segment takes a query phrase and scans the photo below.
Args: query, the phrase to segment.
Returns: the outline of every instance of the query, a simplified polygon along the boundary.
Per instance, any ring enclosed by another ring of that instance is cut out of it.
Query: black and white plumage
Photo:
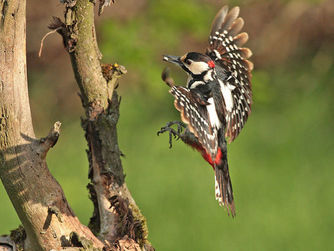
[[[170,92],[175,98],[174,105],[181,114],[182,121],[187,124],[187,130],[195,136],[196,140],[182,140],[199,151],[202,155],[213,167],[215,171],[215,195],[220,204],[225,205],[234,217],[235,211],[232,187],[228,169],[226,139],[231,142],[237,137],[244,126],[251,111],[252,98],[251,83],[251,71],[254,65],[248,59],[252,54],[249,49],[240,47],[249,39],[247,33],[240,33],[245,21],[239,16],[239,7],[235,7],[229,11],[226,5],[217,14],[212,24],[208,47],[205,54],[194,52],[188,53],[181,57],[173,56],[164,56],[163,60],[179,65],[188,75],[186,87],[169,84],[171,88]]]
[[[211,126],[209,115],[206,104],[201,104],[196,98],[196,97],[190,89],[182,87],[173,86],[170,92],[175,98],[174,106],[181,112],[181,117],[183,122],[187,123],[190,129],[198,139],[200,144],[204,146],[211,155],[211,156],[215,156],[217,152],[218,145],[217,138],[217,128]]]
[[[251,111],[252,98],[251,83],[250,81],[253,64],[247,60],[253,53],[247,48],[241,48],[241,46],[248,41],[248,34],[244,32],[243,33],[239,33],[244,24],[243,18],[239,17],[239,7],[235,7],[228,13],[228,6],[224,6],[218,13],[213,21],[212,28],[209,39],[209,45],[206,54],[210,56],[220,67],[224,69],[227,75],[227,78],[223,79],[218,78],[224,98],[224,107],[227,125],[226,136],[229,137],[229,142],[232,142],[238,135],[246,122]]]

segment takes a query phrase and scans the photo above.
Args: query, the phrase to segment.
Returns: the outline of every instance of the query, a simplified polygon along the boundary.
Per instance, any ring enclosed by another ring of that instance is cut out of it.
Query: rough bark
[[[132,197],[124,181],[124,175],[120,158],[122,154],[118,146],[117,131],[116,127],[119,116],[120,99],[114,89],[118,78],[126,72],[125,68],[116,64],[109,64],[101,65],[100,61],[102,56],[98,48],[94,24],[94,3],[87,0],[78,0],[73,4],[65,4],[65,18],[64,23],[57,17],[50,26],[51,30],[56,28],[63,38],[64,45],[70,56],[74,72],[80,91],[80,95],[86,116],[82,121],[82,126],[84,130],[89,148],[87,152],[90,165],[89,174],[91,182],[88,186],[95,209],[90,225],[95,234],[102,240],[115,246],[121,246],[127,243],[131,246],[137,243],[143,249],[149,250],[153,249],[147,239],[147,230],[146,221]]]
[[[31,118],[27,86],[25,32],[25,0],[0,0],[0,168],[0,177],[21,221],[23,226],[12,232],[10,237],[0,239],[0,248],[27,250],[103,250],[154,250],[147,239],[147,229],[145,220],[126,186],[120,157],[121,153],[118,146],[116,126],[119,116],[120,99],[114,89],[117,79],[126,72],[125,68],[116,64],[100,65],[101,55],[97,46],[94,23],[94,2],[89,0],[65,1],[65,22],[56,17],[49,28],[55,29],[62,35],[65,47],[70,55],[76,80],[80,89],[82,103],[87,116],[81,120],[88,144],[89,174],[91,182],[88,186],[95,209],[89,226],[95,234],[87,227],[81,224],[69,206],[60,186],[49,171],[45,160],[47,153],[57,142],[60,131],[60,122],[56,122],[46,137],[38,140],[35,136]],[[16,243],[16,247],[12,245],[11,239]]]
[[[59,128],[60,124],[56,123],[47,137],[42,139],[36,139],[32,124],[27,87],[25,29],[26,21],[25,16],[26,4],[25,0],[1,0],[0,5],[0,126],[0,177],[20,219],[23,225],[26,236],[24,244],[24,250],[49,250],[54,249],[58,250],[66,246],[74,246],[71,236],[77,235],[83,240],[87,240],[96,247],[103,248],[103,243],[93,235],[87,227],[81,224],[70,208],[60,186],[50,173],[45,160],[46,153],[56,142],[59,135]]]

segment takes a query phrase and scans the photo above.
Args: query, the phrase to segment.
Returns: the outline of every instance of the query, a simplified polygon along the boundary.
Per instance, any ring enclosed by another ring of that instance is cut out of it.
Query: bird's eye
[[[188,59],[186,59],[185,62],[188,66],[189,65],[191,64],[191,61]]]

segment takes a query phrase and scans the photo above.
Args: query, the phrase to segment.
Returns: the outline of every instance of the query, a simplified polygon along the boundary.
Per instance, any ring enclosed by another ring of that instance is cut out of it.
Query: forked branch
[[[95,209],[89,225],[95,234],[103,241],[114,247],[119,247],[126,245],[134,249],[153,250],[147,239],[147,230],[146,221],[132,197],[125,183],[125,178],[120,158],[122,154],[118,146],[117,131],[116,127],[119,115],[120,98],[115,90],[119,77],[126,73],[125,67],[115,64],[101,64],[101,54],[97,45],[94,21],[94,4],[87,0],[78,0],[73,4],[65,3],[65,17],[64,22],[56,18],[49,28],[56,29],[62,35],[64,45],[70,56],[76,80],[80,90],[80,95],[86,116],[82,120],[82,124],[88,145],[89,175],[91,182],[88,186]],[[108,1],[104,1],[102,7]]]

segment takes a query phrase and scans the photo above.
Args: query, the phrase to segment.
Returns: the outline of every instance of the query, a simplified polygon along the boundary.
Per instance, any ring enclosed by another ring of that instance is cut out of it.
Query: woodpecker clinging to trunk
[[[243,27],[244,21],[239,15],[239,7],[235,7],[229,11],[226,5],[217,14],[212,24],[208,47],[205,54],[194,52],[190,52],[180,57],[176,56],[164,56],[163,60],[180,66],[188,75],[186,87],[175,86],[171,78],[164,71],[163,79],[171,88],[170,92],[175,98],[174,105],[181,115],[182,122],[170,122],[157,133],[169,132],[171,145],[171,135],[177,136],[202,154],[203,158],[215,169],[215,195],[220,205],[224,205],[233,216],[235,216],[235,210],[232,187],[228,168],[226,138],[231,142],[237,137],[244,125],[251,111],[252,98],[251,81],[251,71],[254,65],[248,59],[252,53],[248,48],[240,48],[248,39],[247,32],[239,33]],[[172,124],[178,124],[178,131],[171,128]],[[186,127],[185,133],[181,134],[182,127]]]

